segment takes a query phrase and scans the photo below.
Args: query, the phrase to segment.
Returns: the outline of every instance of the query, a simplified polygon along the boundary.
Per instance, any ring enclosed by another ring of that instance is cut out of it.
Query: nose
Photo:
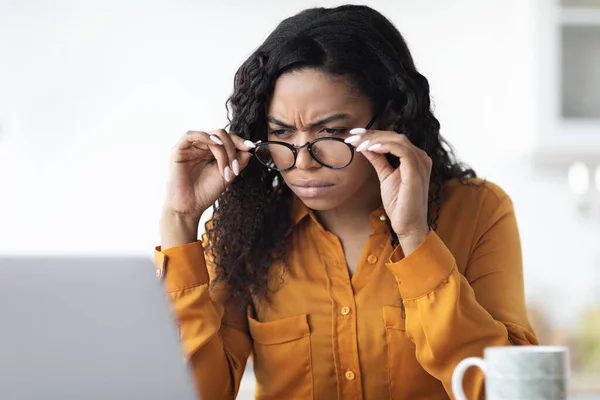
[[[298,148],[298,152],[296,162],[296,168],[303,170],[307,170],[322,167],[312,156],[308,150],[308,147],[304,147],[299,149]]]

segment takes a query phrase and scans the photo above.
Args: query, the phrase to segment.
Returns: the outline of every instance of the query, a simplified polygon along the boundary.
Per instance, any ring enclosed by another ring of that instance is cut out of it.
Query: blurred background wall
[[[0,254],[78,254],[149,255],[158,240],[158,219],[164,191],[170,147],[186,130],[214,130],[226,124],[225,102],[232,89],[232,78],[239,65],[282,19],[307,7],[339,5],[331,1],[159,1],[78,1],[0,0]],[[436,113],[444,134],[456,148],[457,154],[483,177],[500,184],[514,200],[522,237],[527,295],[533,318],[544,341],[576,343],[587,330],[600,334],[597,308],[600,304],[600,171],[594,179],[594,169],[600,162],[600,2],[596,0],[364,0],[392,20],[407,39],[420,71],[429,79]],[[585,369],[600,378],[599,365]],[[600,353],[600,345],[594,341],[588,348]],[[577,160],[587,165],[568,169]]]

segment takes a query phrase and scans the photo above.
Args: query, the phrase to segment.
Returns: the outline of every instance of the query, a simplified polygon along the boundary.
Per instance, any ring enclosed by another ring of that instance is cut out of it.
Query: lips
[[[307,188],[310,187],[319,188],[333,186],[333,184],[329,182],[317,180],[298,180],[291,183],[291,185],[298,187],[303,187]]]
[[[291,185],[293,190],[299,197],[304,198],[312,198],[319,197],[323,196],[329,192],[334,188],[334,184],[325,181],[313,180],[298,180],[291,183]]]

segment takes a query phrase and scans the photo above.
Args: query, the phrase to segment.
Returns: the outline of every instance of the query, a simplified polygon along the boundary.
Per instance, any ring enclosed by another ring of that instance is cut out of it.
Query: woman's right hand
[[[247,165],[251,157],[250,149],[254,147],[253,143],[233,134],[229,134],[223,129],[210,132],[188,131],[175,145],[172,153],[164,212],[189,221],[199,221],[202,214],[208,208],[218,199],[225,189]]]

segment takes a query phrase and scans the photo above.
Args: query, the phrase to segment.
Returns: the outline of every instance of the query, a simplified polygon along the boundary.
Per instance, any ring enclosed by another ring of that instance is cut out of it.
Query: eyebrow
[[[311,128],[319,127],[332,122],[342,120],[346,120],[351,118],[350,114],[343,113],[339,113],[324,118],[308,124],[308,127]],[[273,117],[268,117],[268,122],[287,129],[296,129],[296,127],[292,126]]]

